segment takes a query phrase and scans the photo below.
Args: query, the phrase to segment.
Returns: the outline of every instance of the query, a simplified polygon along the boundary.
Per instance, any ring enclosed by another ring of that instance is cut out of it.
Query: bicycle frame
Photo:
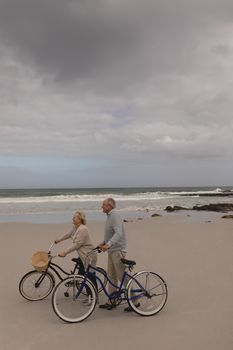
[[[74,274],[78,267],[78,263],[75,264],[74,268],[70,273],[61,268],[60,266],[54,263],[50,262],[47,267],[46,271],[47,273],[48,269],[50,269],[55,272],[57,276],[60,280],[64,279],[56,269],[58,269],[64,274],[67,276]]]
[[[76,263],[73,270],[70,273],[61,268],[60,266],[52,262],[52,258],[56,256],[51,256],[51,251],[54,245],[54,243],[53,242],[49,248],[48,254],[49,256],[49,262],[47,267],[45,271],[43,271],[42,275],[41,275],[36,283],[37,288],[38,287],[45,277],[49,269],[51,269],[56,274],[60,281],[64,279],[60,274],[59,271],[62,272],[63,274],[67,276],[75,274],[75,272],[78,268],[79,264],[77,261]],[[58,272],[57,269],[59,270]]]
[[[50,269],[55,272],[60,281],[64,279],[56,269],[58,269],[64,274],[67,276],[75,274],[75,272],[78,268],[79,265],[77,261],[76,263],[73,270],[70,273],[61,268],[60,266],[56,264],[51,262],[52,259],[50,257],[50,260],[46,269],[42,274],[37,281],[35,285],[37,287],[39,287],[40,284],[44,279],[49,269]]]
[[[106,272],[101,271],[97,268],[91,265],[88,265],[87,269],[84,275],[84,279],[82,283],[81,284],[80,288],[76,295],[76,299],[80,295],[84,287],[86,280],[87,280],[90,273],[94,273],[91,271],[97,271],[101,273],[114,288],[116,288],[116,292],[109,294],[105,286],[101,280],[97,275],[96,278],[99,282],[101,285],[106,296],[110,299],[114,296],[119,297],[125,292],[125,289],[123,288],[124,282],[127,276],[135,281],[140,289],[133,290],[133,293],[140,292],[142,293],[136,296],[132,296],[129,300],[135,300],[141,297],[142,296],[146,295],[150,297],[149,293],[148,293],[142,285],[131,275],[125,271],[124,272],[122,277],[121,282],[119,287],[112,282],[109,278]],[[126,300],[125,296],[122,300]]]

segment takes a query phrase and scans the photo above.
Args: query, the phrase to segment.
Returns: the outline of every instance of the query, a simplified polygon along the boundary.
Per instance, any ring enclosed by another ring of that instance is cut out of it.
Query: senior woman
[[[56,244],[60,242],[70,238],[73,242],[72,246],[57,255],[61,256],[59,257],[64,257],[68,254],[76,250],[83,264],[84,270],[91,261],[91,266],[96,266],[97,258],[97,253],[95,252],[89,257],[87,259],[87,254],[94,248],[86,225],[86,218],[84,213],[80,211],[76,211],[73,216],[73,226],[71,230],[67,233],[54,241]],[[95,283],[96,285],[96,280]]]

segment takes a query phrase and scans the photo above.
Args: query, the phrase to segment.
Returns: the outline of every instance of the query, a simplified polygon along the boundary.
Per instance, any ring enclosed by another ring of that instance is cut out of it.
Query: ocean
[[[195,205],[199,205],[213,203],[225,203],[233,202],[233,186],[231,187],[171,187],[123,188],[95,188],[29,189],[4,189],[0,190],[0,222],[19,221],[28,221],[41,223],[58,222],[66,222],[71,220],[72,214],[75,210],[82,210],[86,213],[88,220],[104,220],[105,218],[101,210],[102,201],[107,197],[114,197],[117,203],[117,208],[124,217],[149,216],[154,213],[163,211],[169,205],[171,206],[176,205],[189,208]]]

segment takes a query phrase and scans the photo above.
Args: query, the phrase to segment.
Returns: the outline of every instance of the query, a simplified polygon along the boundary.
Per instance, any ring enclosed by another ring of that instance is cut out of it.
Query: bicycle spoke
[[[53,308],[58,317],[67,322],[80,322],[89,316],[93,311],[95,307],[96,303],[96,292],[94,287],[87,279],[85,282],[83,277],[76,275],[78,276],[73,277],[69,277],[59,283],[53,293],[52,302]]]
[[[37,271],[31,271],[25,275],[21,280],[19,286],[19,290],[22,296],[26,299],[32,301],[40,300],[43,299],[48,296],[51,292],[54,286],[54,280],[53,276],[49,273],[47,272],[45,273],[41,273]]]
[[[141,272],[136,275],[129,283],[127,293],[127,299],[129,304],[135,312],[145,316],[149,316],[154,314],[158,312],[162,309],[166,302],[167,298],[167,289],[166,285],[160,276],[154,273],[150,272]],[[151,295],[151,291],[156,290],[155,294]]]

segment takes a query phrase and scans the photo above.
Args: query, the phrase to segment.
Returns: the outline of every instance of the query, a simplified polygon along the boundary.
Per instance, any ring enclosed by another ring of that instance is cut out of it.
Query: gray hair
[[[112,198],[107,198],[107,202],[113,207],[111,208],[115,208],[116,206],[116,201]]]
[[[86,225],[87,222],[86,217],[84,212],[80,211],[76,211],[74,214],[79,216],[83,225]]]

